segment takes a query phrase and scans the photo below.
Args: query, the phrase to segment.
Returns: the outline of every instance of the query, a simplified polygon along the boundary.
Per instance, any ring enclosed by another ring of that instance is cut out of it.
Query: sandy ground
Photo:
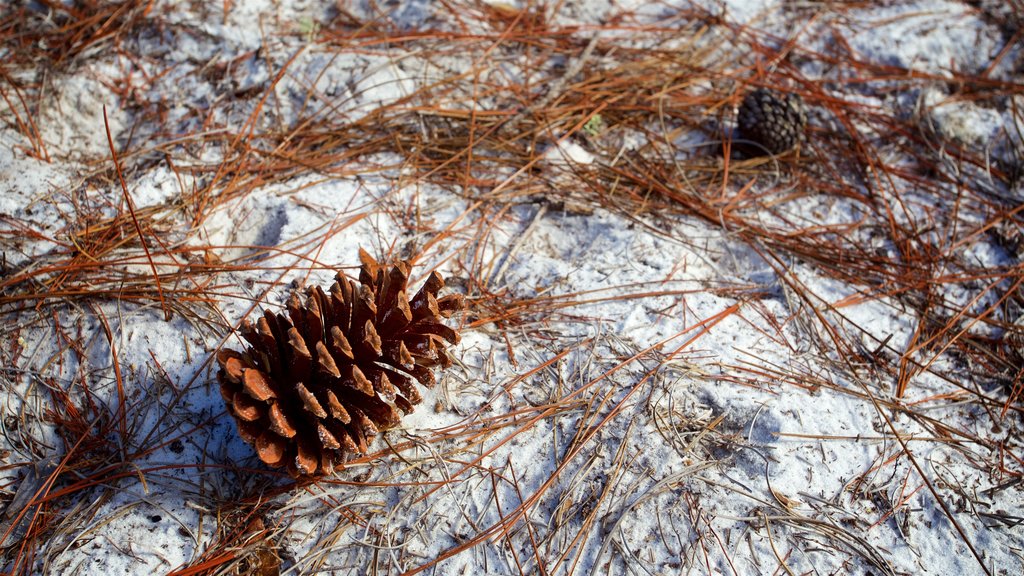
[[[74,2],[62,8],[18,1],[3,9],[0,79],[0,346],[3,420],[0,502],[4,571],[21,574],[1019,574],[1024,566],[1021,273],[1024,52],[1014,3],[929,0],[870,3],[743,0],[685,2],[319,2],[298,0],[196,3],[168,1]],[[414,284],[436,269],[469,304],[451,323],[462,331],[454,362],[416,410],[332,477],[296,480],[263,465],[239,435],[215,383],[215,351],[246,345],[234,330],[245,317],[281,308],[293,289],[329,283],[338,269],[355,278],[360,247],[381,259],[412,258]],[[761,159],[722,152],[735,139],[735,106],[754,85],[802,95],[809,116],[806,140],[798,151]]]

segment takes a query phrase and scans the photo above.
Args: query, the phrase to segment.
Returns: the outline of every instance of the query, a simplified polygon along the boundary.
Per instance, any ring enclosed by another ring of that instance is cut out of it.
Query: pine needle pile
[[[285,467],[292,476],[329,474],[351,455],[367,453],[367,442],[380,431],[398,426],[401,416],[410,413],[422,399],[413,381],[430,388],[436,381],[431,369],[451,365],[445,346],[459,342],[458,332],[441,322],[463,306],[460,295],[437,296],[445,281],[433,272],[411,300],[406,293],[411,264],[398,261],[389,269],[360,249],[361,268],[358,284],[339,272],[328,293],[318,286],[308,289],[303,300],[294,292],[287,303],[287,315],[268,311],[254,324],[244,321],[240,333],[251,346],[243,352],[224,349],[218,354],[220,390],[237,424],[241,437],[255,448],[260,459],[271,467]]]

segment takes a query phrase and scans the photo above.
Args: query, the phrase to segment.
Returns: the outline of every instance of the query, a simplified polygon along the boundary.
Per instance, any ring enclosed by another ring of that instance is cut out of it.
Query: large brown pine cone
[[[758,144],[764,149],[751,146],[746,147],[752,155],[764,155],[766,150],[773,154],[780,154],[793,148],[803,140],[807,121],[802,99],[797,94],[780,94],[761,88],[748,93],[743,100],[739,109],[737,121],[742,137]]]
[[[436,298],[445,282],[434,272],[411,300],[406,294],[410,265],[406,262],[397,262],[389,270],[360,249],[362,265],[358,284],[339,272],[328,294],[319,287],[309,288],[303,301],[294,292],[287,303],[287,315],[266,311],[254,326],[245,320],[240,331],[250,346],[243,352],[225,349],[218,353],[220,390],[244,440],[253,445],[260,459],[270,466],[285,467],[293,476],[329,474],[350,455],[367,453],[367,440],[382,430],[398,425],[402,413],[409,414],[422,399],[412,380],[430,388],[435,382],[432,367],[451,365],[444,343],[457,343],[458,333],[441,322],[462,306],[458,294]]]

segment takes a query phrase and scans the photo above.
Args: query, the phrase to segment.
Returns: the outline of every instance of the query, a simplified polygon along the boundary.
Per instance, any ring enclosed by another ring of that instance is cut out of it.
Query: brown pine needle
[[[144,234],[136,216],[133,202],[122,173],[115,146],[112,138],[106,108],[104,104],[103,113],[105,131],[110,153],[123,194],[127,206],[141,245],[151,268],[161,307],[164,312],[164,319],[169,322],[171,318],[171,313],[166,304],[158,272],[149,250]]]

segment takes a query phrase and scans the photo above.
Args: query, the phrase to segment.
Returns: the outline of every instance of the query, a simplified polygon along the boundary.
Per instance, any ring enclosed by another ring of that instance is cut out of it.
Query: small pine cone
[[[764,155],[764,149],[774,154],[780,154],[793,148],[803,140],[807,119],[802,100],[797,94],[781,95],[763,88],[748,93],[742,101],[738,114],[738,125],[743,138],[755,142],[763,148],[751,147],[756,149],[750,151],[754,155]]]
[[[458,294],[436,298],[445,282],[433,272],[415,296],[408,298],[409,263],[395,263],[389,270],[360,249],[361,270],[357,284],[339,272],[328,293],[319,287],[309,288],[303,301],[294,292],[287,303],[287,315],[268,311],[254,325],[245,320],[240,333],[250,345],[244,352],[224,349],[218,353],[220,391],[236,421],[241,438],[254,446],[260,460],[273,467],[284,466],[293,476],[329,474],[350,455],[366,453],[368,440],[380,431],[397,426],[402,414],[409,414],[422,399],[413,381],[431,388],[435,382],[432,367],[452,365],[444,343],[458,343],[458,333],[441,322],[463,306]]]

